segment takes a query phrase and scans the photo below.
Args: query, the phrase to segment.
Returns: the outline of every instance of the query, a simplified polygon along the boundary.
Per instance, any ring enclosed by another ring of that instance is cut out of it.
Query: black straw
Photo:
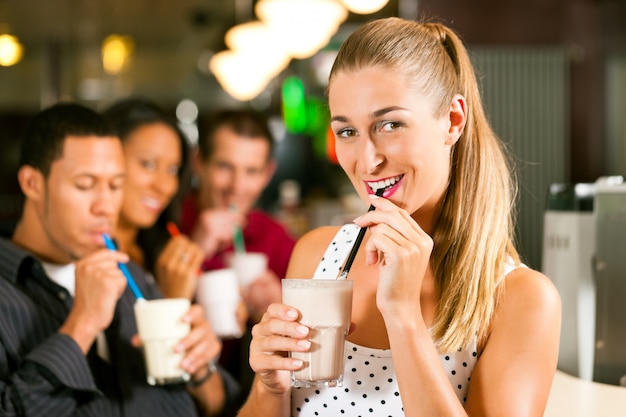
[[[359,231],[354,244],[349,254],[339,279],[346,279],[349,271],[358,251],[364,237],[367,227],[362,227]],[[384,191],[384,188],[378,188],[375,193],[379,197],[381,197]],[[370,205],[367,212],[375,210],[375,206]]]

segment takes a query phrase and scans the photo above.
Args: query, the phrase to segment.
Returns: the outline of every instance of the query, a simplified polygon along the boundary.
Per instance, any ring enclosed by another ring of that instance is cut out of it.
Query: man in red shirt
[[[181,230],[201,246],[207,255],[202,265],[203,271],[227,267],[227,257],[234,252],[234,235],[237,228],[242,229],[246,252],[264,252],[268,258],[268,270],[249,286],[244,295],[251,319],[249,325],[254,324],[266,310],[268,305],[281,300],[281,280],[285,275],[295,240],[283,226],[269,215],[255,208],[256,203],[275,172],[276,163],[273,157],[273,140],[266,119],[256,112],[241,110],[225,110],[213,114],[201,122],[197,157],[194,164],[194,169],[199,181],[198,189],[183,202]],[[242,349],[239,366],[248,369],[247,344],[245,337],[239,344]],[[235,348],[234,343],[226,341],[222,356],[225,362]],[[238,370],[225,363],[226,367],[237,377]]]

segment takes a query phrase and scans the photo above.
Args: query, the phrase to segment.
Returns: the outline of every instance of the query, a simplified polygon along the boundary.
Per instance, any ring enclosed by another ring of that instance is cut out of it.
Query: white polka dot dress
[[[291,416],[296,417],[338,417],[342,416],[359,417],[395,417],[404,416],[402,401],[396,379],[391,350],[373,349],[346,342],[343,386],[339,387],[325,388],[293,388],[291,394]],[[476,338],[473,338],[468,349],[439,355],[449,380],[460,402],[464,403],[472,372],[477,361]],[[358,225],[345,225],[338,231],[317,268],[313,278],[333,279],[337,277],[358,233]],[[505,275],[516,267],[511,263],[506,266]]]
[[[325,417],[350,416],[395,417],[404,416],[403,406],[392,360],[391,350],[373,349],[346,342],[343,387],[323,388],[292,388],[291,416],[298,417],[320,416]],[[460,401],[464,403],[471,373],[477,360],[474,339],[470,349],[440,356],[450,380]]]
[[[360,228],[354,224],[349,224],[343,226],[337,233],[327,248],[322,259],[319,264],[312,278],[319,278],[334,279],[339,275],[341,268],[351,249],[358,234]]]

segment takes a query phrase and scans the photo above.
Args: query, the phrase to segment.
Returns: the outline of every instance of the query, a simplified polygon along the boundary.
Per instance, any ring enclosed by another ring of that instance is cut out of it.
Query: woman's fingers
[[[306,339],[309,334],[309,328],[295,321],[299,315],[297,310],[282,304],[275,303],[270,306],[260,322],[252,328],[252,340],[250,348],[250,364],[255,371],[264,370],[292,370],[299,369],[302,365],[302,361],[288,358],[287,351],[308,351],[312,343]]]

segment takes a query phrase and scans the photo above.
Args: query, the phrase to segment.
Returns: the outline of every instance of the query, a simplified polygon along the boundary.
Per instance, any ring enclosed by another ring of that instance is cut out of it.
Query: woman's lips
[[[394,194],[399,188],[401,184],[401,181],[399,181],[389,188],[385,189],[384,193],[383,191],[383,196],[384,198],[388,198]]]
[[[148,197],[145,197],[141,199],[143,206],[150,210],[151,211],[156,212],[160,212],[162,209],[163,205],[161,201],[157,199]]]
[[[384,189],[383,196],[386,198],[394,194],[398,189],[402,181],[404,175],[399,175],[387,178],[375,181],[366,181],[366,189],[369,194],[375,194],[376,190],[382,188]]]

